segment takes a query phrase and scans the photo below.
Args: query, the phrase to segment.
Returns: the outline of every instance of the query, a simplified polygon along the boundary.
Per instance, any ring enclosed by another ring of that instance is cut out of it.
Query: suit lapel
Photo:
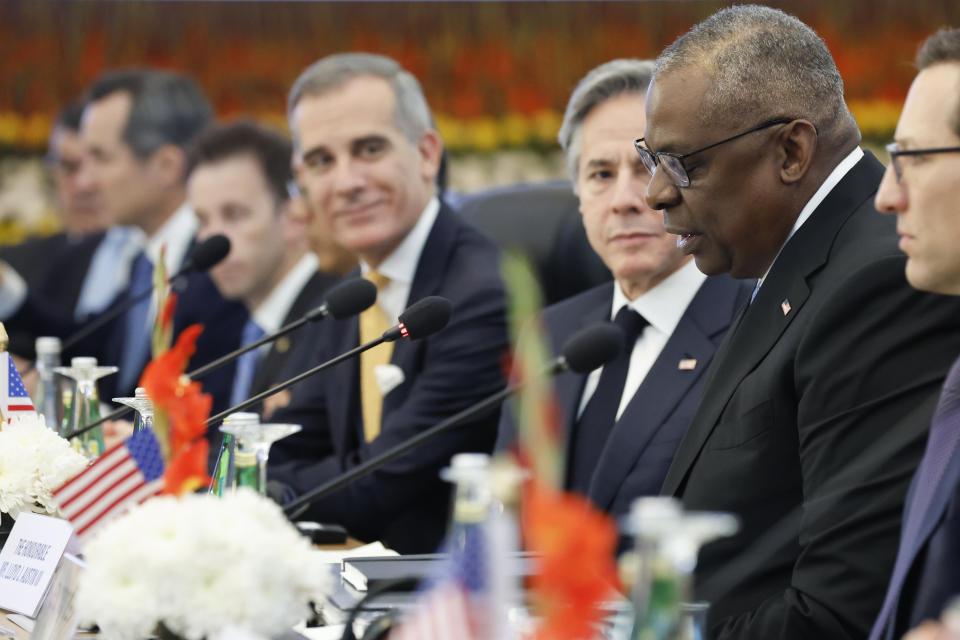
[[[720,303],[728,287],[739,286],[728,280],[706,279],[684,313],[660,354],[617,422],[603,451],[591,481],[589,493],[591,498],[599,507],[608,509],[614,500],[623,481],[647,447],[650,441],[699,379],[704,375],[715,352],[715,342],[711,339],[727,329],[731,308],[721,309]],[[679,362],[691,359],[697,361],[693,370],[680,369]]]
[[[922,525],[913,542],[915,546],[911,550],[911,564],[914,560],[916,555],[929,539],[946,510],[950,499],[954,497],[960,477],[960,447],[954,449],[949,464],[936,488],[934,495],[925,513],[915,515],[907,513],[908,517],[923,517]]]
[[[354,393],[359,384],[359,358],[355,357],[336,365],[336,370],[329,370],[319,375],[326,375],[326,386],[329,390],[324,397],[328,407],[330,431],[336,451],[347,451],[354,441],[354,435],[350,433],[355,430],[358,438],[360,427],[359,406],[353,407]],[[321,355],[325,358],[334,357],[358,346],[359,342],[359,333],[358,318],[352,317],[342,320],[327,319],[323,321],[333,323],[329,330],[331,349]],[[346,277],[359,277],[360,272],[358,268],[350,272]]]
[[[270,385],[277,382],[275,376],[279,373],[287,359],[294,349],[305,348],[297,342],[304,333],[308,332],[310,322],[293,332],[274,341],[264,359],[257,367],[251,387],[251,394],[266,390]],[[280,326],[284,326],[301,318],[306,313],[322,302],[321,296],[333,281],[327,275],[318,271],[313,273],[295,299]]]
[[[459,234],[460,224],[454,212],[441,201],[440,209],[422,250],[410,289],[407,306],[425,297],[440,293],[446,271],[446,266],[449,262]],[[418,361],[424,347],[425,342],[400,339],[394,343],[391,364],[398,366],[404,373],[406,380],[384,396],[383,411],[384,420],[406,397],[406,393],[401,389],[408,388],[412,381],[413,374],[418,368]]]
[[[875,192],[883,167],[871,154],[867,153],[827,196],[782,250],[754,300],[744,313],[739,325],[727,339],[716,357],[715,372],[711,379],[698,412],[680,445],[661,490],[665,494],[676,494],[732,396],[745,377],[754,369],[773,347],[786,329],[800,313],[810,293],[813,276],[826,262],[835,237],[843,224],[856,209]]]
[[[582,329],[599,322],[609,321],[612,303],[613,283],[608,283],[595,289],[583,299],[578,307],[582,312],[556,314],[556,319],[548,326],[552,353],[556,355],[561,354],[565,343],[570,337]],[[588,374],[580,374],[570,371],[556,375],[554,382],[554,394],[561,408],[563,435],[567,451],[571,445],[570,441],[575,423],[585,382]]]

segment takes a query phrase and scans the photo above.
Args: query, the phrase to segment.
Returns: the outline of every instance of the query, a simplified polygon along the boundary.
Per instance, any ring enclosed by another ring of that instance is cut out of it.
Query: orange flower
[[[598,605],[609,597],[611,590],[619,588],[614,559],[617,530],[611,518],[595,509],[587,499],[577,495],[563,493],[532,480],[526,487],[523,514],[524,533],[529,550],[542,556],[539,574],[530,580],[533,593],[544,619],[534,638],[538,640],[582,640],[595,637],[595,625],[603,615]]]
[[[206,422],[212,406],[212,398],[209,394],[203,393],[199,382],[191,382],[184,376],[180,376],[175,391],[176,401],[169,406],[165,408],[171,420],[173,452],[176,452],[196,439],[205,436],[207,431]]]
[[[209,444],[206,439],[198,439],[181,450],[168,464],[164,474],[164,494],[180,495],[209,485],[211,479],[206,473],[209,450]]]
[[[145,369],[140,383],[154,403],[155,407],[166,409],[177,402],[181,394],[177,392],[181,388],[180,376],[185,370],[188,360],[196,350],[195,341],[203,329],[202,325],[192,325],[181,332],[174,346],[152,360]]]
[[[212,396],[203,392],[199,382],[192,381],[183,374],[189,359],[196,349],[195,342],[203,328],[199,325],[193,325],[182,332],[174,346],[152,360],[144,371],[141,383],[154,404],[155,414],[155,429],[168,462],[166,487],[165,492],[179,493],[209,481],[206,475],[206,453],[200,456],[197,449],[202,445],[205,452],[210,448],[205,439],[207,429],[206,424],[212,405]]]

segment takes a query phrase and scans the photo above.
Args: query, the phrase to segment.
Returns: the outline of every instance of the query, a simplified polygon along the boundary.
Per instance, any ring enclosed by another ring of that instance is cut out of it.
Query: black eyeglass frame
[[[678,186],[685,188],[690,186],[690,179],[682,160],[692,156],[753,133],[774,126],[793,122],[795,118],[778,118],[766,121],[756,127],[688,153],[680,154],[669,152],[654,152],[641,144],[646,140],[642,137],[634,140],[634,146],[648,171],[652,176],[664,156],[676,160],[676,167],[669,163],[665,164],[667,172],[673,177]],[[682,175],[677,172],[682,171]]]
[[[929,155],[960,152],[960,146],[956,147],[946,147],[911,149],[900,149],[899,143],[892,142],[885,145],[886,150],[890,156],[892,166],[898,183],[902,181],[902,168],[897,159],[900,156],[912,156]]]

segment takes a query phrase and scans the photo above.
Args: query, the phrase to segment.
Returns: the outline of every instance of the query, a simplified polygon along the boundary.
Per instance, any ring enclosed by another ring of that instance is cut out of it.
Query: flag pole
[[[0,352],[6,352],[8,347],[9,339],[8,335],[2,322],[0,322]],[[2,430],[2,426],[6,421],[4,416],[2,410],[0,410],[0,430]]]

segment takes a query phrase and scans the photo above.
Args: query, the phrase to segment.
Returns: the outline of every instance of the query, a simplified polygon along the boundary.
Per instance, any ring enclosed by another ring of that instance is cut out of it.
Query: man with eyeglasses
[[[737,312],[749,298],[752,287],[727,277],[706,278],[663,228],[660,213],[647,206],[643,198],[650,177],[631,146],[631,137],[645,127],[645,94],[653,69],[653,61],[620,59],[601,64],[579,82],[568,103],[559,135],[589,243],[610,270],[615,279],[544,309],[543,319],[552,352],[559,353],[572,335],[592,323],[611,319],[624,330],[628,346],[620,356],[589,375],[566,372],[555,377],[559,424],[567,440],[565,488],[586,495],[599,508],[617,517],[625,516],[636,497],[657,494],[679,442],[699,404],[710,361]],[[513,445],[518,435],[510,402],[501,412],[497,446]]]
[[[860,133],[844,102],[842,80],[823,41],[800,20],[772,8],[739,5],[719,12],[684,35],[660,55],[647,98],[647,127],[637,147],[652,173],[646,199],[650,207],[663,210],[665,227],[705,273],[760,279],[752,300],[715,357],[702,402],[667,473],[662,492],[682,499],[687,509],[731,511],[742,520],[739,535],[705,547],[697,565],[698,596],[711,602],[711,635],[720,638],[865,638],[880,608],[896,552],[901,510],[909,481],[919,461],[940,384],[960,348],[957,301],[912,290],[905,281],[893,223],[871,206],[884,167],[859,147]]]
[[[891,161],[876,196],[876,206],[881,212],[896,214],[900,247],[907,255],[906,278],[917,289],[955,296],[960,295],[960,213],[957,196],[960,191],[960,28],[938,32],[926,41],[915,59],[919,72],[910,89],[895,134],[896,141],[887,146]],[[899,550],[884,605],[871,633],[871,640],[899,638],[908,629],[939,617],[951,598],[960,594],[960,449],[960,360],[956,360],[946,380],[932,424],[926,450],[907,497]],[[956,614],[943,616],[947,629],[929,621],[908,636],[913,638],[954,638],[960,632]]]

